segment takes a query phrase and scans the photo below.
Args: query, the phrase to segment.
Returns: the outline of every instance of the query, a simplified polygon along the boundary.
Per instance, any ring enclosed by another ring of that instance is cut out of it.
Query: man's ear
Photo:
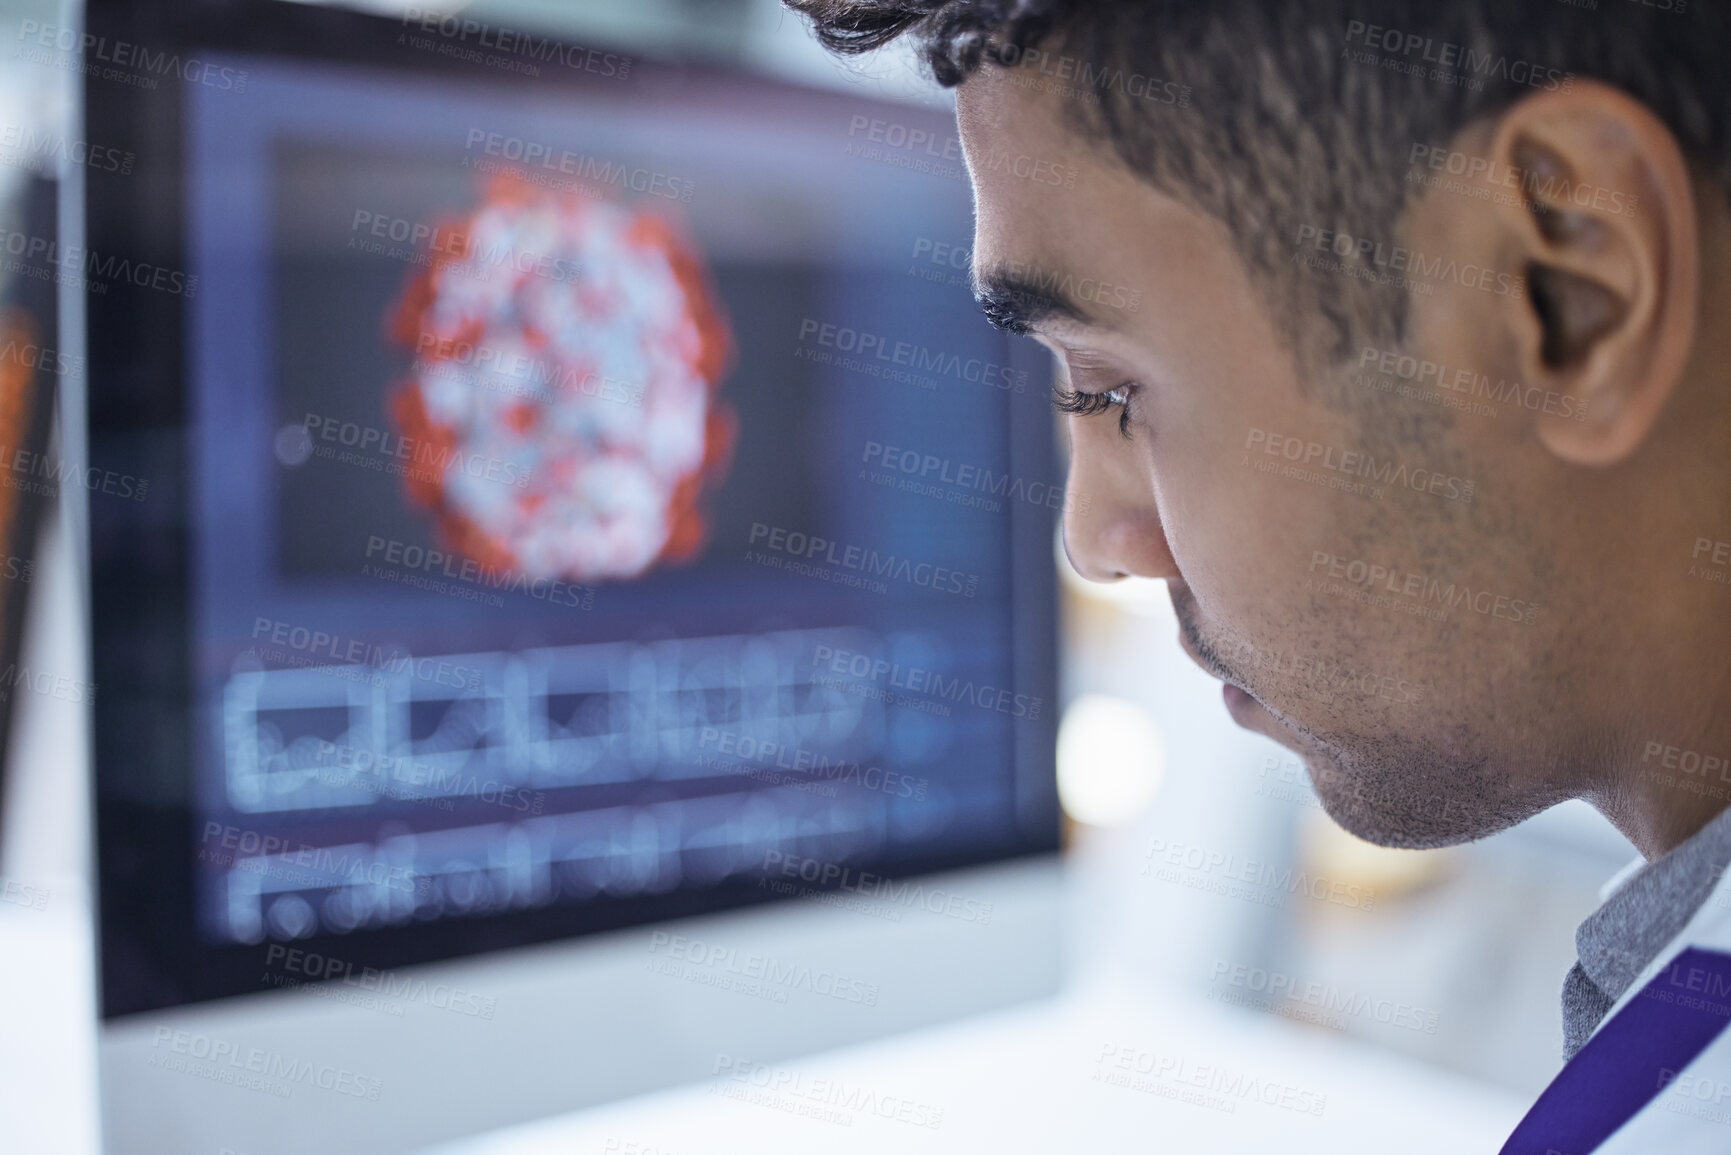
[[[1577,78],[1568,91],[1536,92],[1505,111],[1492,127],[1487,150],[1493,185],[1511,193],[1455,211],[1485,211],[1491,219],[1501,266],[1524,277],[1525,290],[1497,302],[1508,366],[1523,384],[1573,401],[1533,407],[1536,433],[1553,455],[1579,465],[1609,465],[1625,458],[1645,441],[1686,366],[1693,347],[1699,297],[1697,204],[1688,167],[1674,135],[1644,104],[1602,83]]]

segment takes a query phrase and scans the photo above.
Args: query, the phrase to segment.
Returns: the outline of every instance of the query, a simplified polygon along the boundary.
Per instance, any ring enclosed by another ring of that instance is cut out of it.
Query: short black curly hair
[[[1080,99],[1067,102],[1078,128],[1102,139],[1150,183],[1218,219],[1244,258],[1299,354],[1337,362],[1363,344],[1395,344],[1404,338],[1407,292],[1370,280],[1371,269],[1323,271],[1296,261],[1295,236],[1305,225],[1393,243],[1406,208],[1422,186],[1409,179],[1414,146],[1446,146],[1467,124],[1505,109],[1526,93],[1591,76],[1644,101],[1669,127],[1694,167],[1731,190],[1731,4],[1723,0],[785,0],[811,20],[821,44],[841,54],[863,53],[910,35],[938,83],[953,87],[983,67],[1013,67],[1031,60]]]

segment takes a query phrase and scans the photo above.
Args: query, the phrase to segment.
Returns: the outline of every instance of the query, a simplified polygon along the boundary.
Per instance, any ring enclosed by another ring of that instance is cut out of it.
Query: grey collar
[[[1637,869],[1576,929],[1578,963],[1564,984],[1565,1056],[1573,1056],[1615,1001],[1630,987],[1645,967],[1679,934],[1707,899],[1731,859],[1731,809],[1727,807],[1690,838],[1660,858]]]

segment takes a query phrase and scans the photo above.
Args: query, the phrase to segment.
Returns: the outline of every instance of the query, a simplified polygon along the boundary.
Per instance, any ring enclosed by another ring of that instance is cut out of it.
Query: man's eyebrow
[[[1024,336],[1043,321],[1062,319],[1085,324],[1094,323],[1083,307],[1062,290],[1060,277],[1050,273],[995,267],[976,274],[973,285],[974,299],[992,326]]]

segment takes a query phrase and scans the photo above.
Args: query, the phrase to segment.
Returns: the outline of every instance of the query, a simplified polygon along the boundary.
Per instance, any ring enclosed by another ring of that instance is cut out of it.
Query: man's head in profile
[[[1651,859],[1680,843],[1723,807],[1731,776],[1711,772],[1731,742],[1731,360],[1731,69],[1731,12],[1690,0],[1603,0],[1592,10],[1553,0],[1353,3],[1348,0],[804,0],[826,45],[858,52],[911,35],[941,83],[957,86],[958,122],[976,193],[975,290],[993,322],[1037,338],[1057,355],[1072,452],[1066,549],[1086,578],[1166,578],[1189,654],[1222,680],[1236,721],[1301,753],[1327,812],[1349,831],[1386,846],[1435,847],[1491,834],[1572,796],[1590,800]]]

